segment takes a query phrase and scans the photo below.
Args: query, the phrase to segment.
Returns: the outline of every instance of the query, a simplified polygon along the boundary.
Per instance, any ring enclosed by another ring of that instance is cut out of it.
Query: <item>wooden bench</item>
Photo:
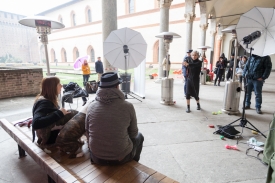
[[[47,174],[49,183],[59,183],[72,182],[76,183],[80,182],[109,183],[113,183],[117,182],[122,183],[128,183],[132,182],[139,183],[143,182],[148,183],[171,183],[178,182],[160,173],[137,162],[133,161],[123,165],[117,166],[100,166],[91,164],[90,159],[89,150],[86,142],[82,147],[82,151],[84,152],[84,156],[79,158],[71,159],[68,158],[68,155],[62,155],[55,149],[50,149],[53,153],[47,154],[34,143],[31,141],[32,137],[31,128],[25,127],[13,126],[17,121],[13,122],[9,122],[5,119],[0,119],[0,124],[5,131],[17,142],[18,146],[19,153],[19,157],[22,158],[27,155],[24,153],[27,152],[33,159]]]

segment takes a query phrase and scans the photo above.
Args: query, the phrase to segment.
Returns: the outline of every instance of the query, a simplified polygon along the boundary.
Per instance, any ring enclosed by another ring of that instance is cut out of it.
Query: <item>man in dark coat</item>
[[[187,78],[186,73],[187,68],[184,64],[184,62],[187,62],[188,63],[192,61],[191,56],[191,52],[194,50],[190,49],[192,50],[188,50],[187,53],[187,54],[184,58],[182,64],[182,71],[183,77],[185,78],[184,89],[184,93],[186,97],[186,82]]]
[[[98,75],[98,80],[96,81],[100,81],[100,79],[103,73],[103,65],[101,59],[101,57],[98,57],[98,59],[95,63],[95,68],[96,72]]]
[[[233,75],[234,59],[234,54],[231,54],[231,58],[229,63],[229,67],[226,77],[227,81],[229,81],[229,77],[231,80]]]
[[[255,100],[256,104],[255,105],[256,111],[258,114],[262,114],[261,108],[262,100],[262,89],[264,82],[269,76],[271,71],[272,65],[271,59],[270,56],[267,56],[261,57],[257,55],[252,55],[249,59],[244,68],[243,73],[243,77],[247,77],[247,88],[245,105],[245,109],[250,109],[252,88],[253,90],[254,88],[255,96]]]
[[[197,110],[200,110],[199,95],[200,76],[201,71],[202,61],[201,61],[198,59],[199,55],[198,51],[193,51],[191,54],[191,56],[192,60],[188,63],[189,62],[184,62],[184,64],[187,68],[186,73],[187,78],[186,83],[186,93],[187,107],[186,112],[188,113],[192,112],[190,110],[190,99],[192,95],[195,99],[197,103]]]

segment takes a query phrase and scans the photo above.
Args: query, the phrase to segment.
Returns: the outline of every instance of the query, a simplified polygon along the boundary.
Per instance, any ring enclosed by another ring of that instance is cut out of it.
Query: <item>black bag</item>
[[[214,70],[214,74],[217,74],[218,70],[217,66]]]
[[[89,93],[96,93],[96,92],[98,89],[98,81],[97,83],[94,79],[93,81],[88,81],[85,86],[85,90]]]
[[[222,126],[218,125],[216,126],[220,129],[216,131],[212,134],[219,134],[225,137],[230,139],[234,139],[235,136],[239,133],[241,133],[234,128],[235,127],[228,125],[230,126]]]

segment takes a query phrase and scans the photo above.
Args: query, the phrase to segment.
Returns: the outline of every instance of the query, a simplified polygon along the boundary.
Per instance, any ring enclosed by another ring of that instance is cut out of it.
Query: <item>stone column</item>
[[[109,35],[113,30],[117,30],[117,0],[102,0],[102,33],[103,43]],[[104,69],[104,73],[107,72],[113,72],[118,70],[110,64],[106,58],[104,58],[103,61]]]
[[[186,34],[185,39],[185,48],[184,52],[185,52],[189,49],[192,49],[192,35],[193,21],[196,16],[194,12],[188,12],[190,13],[185,13],[184,15],[185,19],[186,31],[185,36]]]
[[[159,1],[160,9],[160,33],[163,32],[169,32],[169,11],[171,4],[171,2],[174,0],[157,0]],[[166,55],[166,52],[164,44],[163,38],[160,38],[159,41],[159,54],[158,67],[158,75],[159,79],[163,77],[163,71],[162,62]]]
[[[210,41],[211,52],[210,55],[211,55],[210,58],[210,65],[209,69],[212,70],[215,65],[213,67],[213,63],[217,60],[214,60],[214,56],[215,50],[214,52],[215,48],[215,40],[216,30],[211,30],[210,33],[210,38],[211,36]]]
[[[207,46],[205,45],[206,37],[206,31],[208,27],[208,24],[200,24],[201,31],[201,35],[200,46]]]
[[[221,54],[221,45],[222,47],[223,34],[220,34],[216,36],[215,49],[213,64],[214,67],[217,61],[218,61]]]

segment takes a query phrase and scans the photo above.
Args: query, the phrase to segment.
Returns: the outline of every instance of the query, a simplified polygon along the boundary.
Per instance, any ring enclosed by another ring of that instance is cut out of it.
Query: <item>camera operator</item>
[[[270,56],[267,56],[261,57],[257,55],[252,55],[249,59],[248,63],[245,66],[243,72],[243,77],[247,77],[247,90],[246,88],[247,93],[246,94],[245,109],[250,109],[252,88],[253,89],[254,87],[255,97],[255,103],[256,111],[258,114],[262,114],[261,108],[262,100],[262,89],[264,81],[269,77],[271,71],[272,65]]]

